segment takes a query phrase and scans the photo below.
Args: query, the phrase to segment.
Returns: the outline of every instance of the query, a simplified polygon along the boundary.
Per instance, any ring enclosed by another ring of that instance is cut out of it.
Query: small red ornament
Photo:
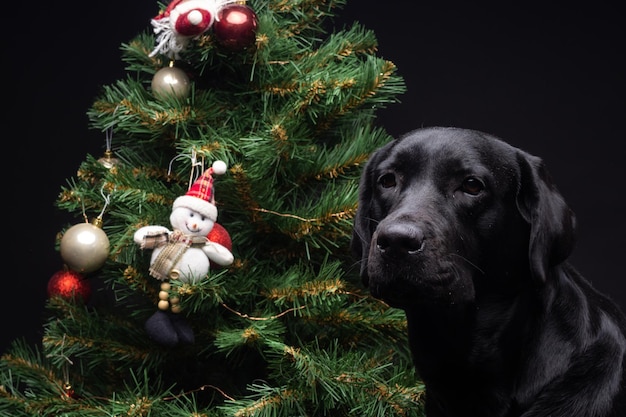
[[[241,4],[231,4],[220,9],[213,25],[213,32],[219,44],[224,47],[231,50],[241,50],[254,44],[256,40],[256,34],[258,23],[258,19],[256,14],[249,6]]]
[[[63,393],[65,397],[71,399],[75,399],[79,398],[72,386],[69,382],[66,382],[63,387]]]
[[[88,280],[85,279],[82,274],[72,270],[62,270],[54,274],[48,282],[47,289],[48,297],[58,296],[68,300],[72,300],[77,296],[82,297],[83,301],[87,302],[91,295],[91,288]]]
[[[225,247],[229,250],[232,250],[232,241],[230,236],[226,229],[222,225],[215,223],[212,229],[207,236],[210,241],[218,243]]]
[[[218,243],[225,247],[230,251],[232,251],[232,241],[230,236],[226,229],[222,225],[215,223],[212,229],[207,236],[210,241]],[[221,266],[215,263],[210,263],[211,268],[218,269],[222,268]]]

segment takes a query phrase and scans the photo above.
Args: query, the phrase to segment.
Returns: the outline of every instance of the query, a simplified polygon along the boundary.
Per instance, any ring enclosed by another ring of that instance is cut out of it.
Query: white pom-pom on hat
[[[214,174],[218,175],[222,175],[226,172],[227,168],[227,166],[225,162],[221,160],[217,160],[212,163],[213,172]]]

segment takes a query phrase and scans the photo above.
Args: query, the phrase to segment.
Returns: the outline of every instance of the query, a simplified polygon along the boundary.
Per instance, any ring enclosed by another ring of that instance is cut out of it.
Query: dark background
[[[351,0],[340,13],[340,23],[356,20],[375,32],[379,42],[378,55],[394,62],[407,83],[408,93],[400,97],[402,102],[379,112],[379,123],[395,136],[419,126],[445,125],[477,129],[492,133],[544,159],[563,195],[577,214],[579,225],[579,242],[570,261],[599,289],[607,293],[626,310],[626,285],[623,266],[626,253],[625,153],[626,147],[625,31],[618,6],[582,5],[528,7],[474,8],[465,2],[451,3]],[[9,208],[4,260],[3,291],[5,300],[0,335],[0,352],[15,338],[23,336],[35,343],[41,337],[47,282],[63,265],[54,247],[55,236],[66,219],[52,205],[64,185],[88,153],[98,156],[104,151],[105,134],[89,130],[86,112],[102,87],[126,76],[118,47],[150,26],[149,21],[159,11],[156,0],[125,2],[115,0],[77,8],[32,4],[8,6],[17,10],[7,14],[15,25],[3,35],[5,93],[3,106],[5,155],[5,207]]]

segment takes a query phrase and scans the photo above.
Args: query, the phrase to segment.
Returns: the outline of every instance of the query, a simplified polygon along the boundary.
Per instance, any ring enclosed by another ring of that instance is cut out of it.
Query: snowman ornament
[[[180,309],[177,298],[169,298],[170,280],[179,280],[185,283],[193,284],[199,282],[208,275],[212,263],[221,266],[227,266],[233,263],[234,258],[230,250],[219,243],[210,241],[208,236],[215,224],[217,217],[213,188],[213,175],[223,175],[226,171],[226,164],[222,161],[216,161],[194,183],[186,194],[175,199],[169,219],[172,230],[160,225],[150,225],[139,228],[134,235],[134,242],[142,249],[152,249],[149,272],[152,277],[162,281],[159,296],[158,311],[150,317],[146,323],[146,330],[151,338],[164,345],[172,346],[181,342],[192,343],[194,339],[193,331],[179,315]]]

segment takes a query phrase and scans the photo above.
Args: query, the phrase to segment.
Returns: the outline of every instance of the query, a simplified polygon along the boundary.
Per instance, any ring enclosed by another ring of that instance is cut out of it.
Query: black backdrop
[[[626,138],[624,123],[626,112],[624,26],[617,8],[582,5],[528,7],[474,8],[466,2],[451,3],[351,0],[340,14],[340,23],[356,20],[377,33],[380,56],[395,62],[409,89],[400,101],[379,113],[379,123],[396,135],[420,126],[444,125],[472,128],[492,133],[523,149],[544,158],[565,199],[578,215],[579,240],[571,261],[598,288],[626,307],[626,284],[622,256],[626,256],[625,150]],[[47,281],[63,265],[54,247],[55,236],[65,219],[52,206],[65,180],[73,175],[86,154],[102,155],[105,134],[88,130],[86,112],[102,86],[125,76],[118,47],[146,28],[159,7],[153,0],[111,1],[69,11],[67,7],[10,4],[8,14],[15,24],[3,37],[5,86],[4,106],[5,178],[9,231],[5,236],[4,277],[4,316],[0,330],[0,352],[18,335],[35,342],[40,338]]]

